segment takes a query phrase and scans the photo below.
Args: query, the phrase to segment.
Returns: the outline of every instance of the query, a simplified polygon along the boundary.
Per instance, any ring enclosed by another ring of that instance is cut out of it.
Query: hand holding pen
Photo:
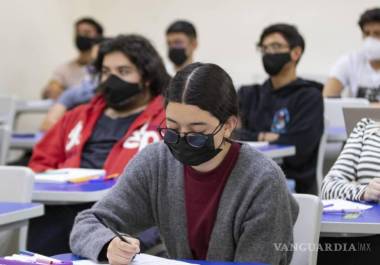
[[[108,260],[111,265],[124,265],[128,264],[132,261],[136,254],[140,253],[140,244],[139,240],[131,237],[123,236],[110,226],[97,214],[93,213],[97,220],[104,226],[111,230],[115,234],[115,238],[112,239],[108,245],[107,252],[107,256]]]

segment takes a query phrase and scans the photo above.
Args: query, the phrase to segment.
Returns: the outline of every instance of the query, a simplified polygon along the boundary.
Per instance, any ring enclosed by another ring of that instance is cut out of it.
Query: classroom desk
[[[207,265],[252,265],[266,265],[262,263],[250,262],[222,262],[212,261],[192,260],[183,260],[183,261],[194,264]],[[71,261],[80,260],[81,258],[72,254],[71,254],[67,253],[69,254],[65,254],[57,255],[53,256],[54,258],[59,259],[63,261]]]
[[[30,134],[18,133],[13,133],[11,140],[11,148],[14,149],[32,150],[35,145],[42,137],[43,133]],[[255,147],[258,151],[262,152],[269,157],[273,159],[279,159],[290,156],[295,155],[295,147],[286,145],[267,145],[265,146]]]
[[[348,234],[352,235],[357,234],[365,234],[369,235],[374,234],[380,234],[380,204],[371,204],[375,206],[368,210],[363,211],[361,215],[356,219],[344,219],[344,214],[328,214],[324,213],[322,218],[321,231],[321,236],[327,236],[330,234]]]
[[[281,158],[295,155],[296,151],[294,146],[282,145],[268,145],[266,146],[256,147],[257,150],[263,153],[267,156],[273,159],[281,159]]]
[[[205,265],[241,265],[266,265],[262,263],[252,262],[230,262],[212,261],[194,260],[183,260],[183,261],[194,264]]]
[[[17,100],[16,103],[16,115],[19,115],[25,113],[42,113],[47,112],[52,105],[53,105],[54,101],[50,99],[45,99],[47,100]]]
[[[36,202],[41,202],[45,204],[70,204],[91,202],[95,202],[102,198],[113,185],[115,184],[116,180],[109,180],[105,181],[92,181],[84,183],[79,183],[75,184],[71,183],[40,183],[36,182],[34,185],[34,188],[32,196],[32,200]]]
[[[0,231],[3,230],[20,227],[26,224],[29,219],[34,218],[40,216],[44,214],[44,207],[42,204],[30,203],[26,203],[4,202],[0,202]]]
[[[95,202],[102,198],[111,187],[115,184],[116,180],[110,180],[106,181],[92,181],[85,183],[71,184],[73,183],[35,183],[32,197],[33,201],[48,204],[69,204],[91,202]],[[295,146],[288,146],[270,145],[268,146],[258,147],[257,149],[272,158],[281,158],[287,156],[294,155],[295,151]]]
[[[347,140],[347,136],[346,129],[345,127],[333,127],[331,126],[327,128],[327,141],[330,142],[343,142]]]
[[[12,149],[31,150],[42,137],[44,133],[34,133],[36,134],[30,133],[12,133],[11,141],[10,146]]]

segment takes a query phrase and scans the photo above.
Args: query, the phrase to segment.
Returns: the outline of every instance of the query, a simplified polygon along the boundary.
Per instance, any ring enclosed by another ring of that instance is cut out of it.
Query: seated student
[[[43,98],[57,99],[59,96],[66,88],[78,85],[86,74],[86,67],[91,61],[91,48],[96,39],[103,36],[103,27],[98,22],[91,18],[86,17],[78,20],[75,24],[75,42],[76,46],[79,51],[79,54],[77,58],[58,67],[55,71],[43,93]]]
[[[332,168],[324,179],[322,185],[322,199],[342,199],[354,201],[380,202],[380,123],[364,117],[355,127],[349,137],[340,155]],[[320,241],[322,247],[329,245],[337,244],[349,246],[370,245],[370,249],[364,252],[362,251],[336,251],[332,252],[324,251],[318,253],[318,264],[324,265],[327,264],[346,264],[350,265],[361,264],[371,264],[380,259],[380,235],[373,235],[371,236],[347,237],[335,238],[337,237],[323,237]]]
[[[373,201],[380,202],[380,159],[379,155],[380,151],[380,123],[370,119],[364,118],[356,126],[347,141],[345,146],[337,160],[323,181],[322,186],[322,199],[342,199],[354,201]]]
[[[345,55],[338,60],[330,72],[330,77],[326,83],[322,94],[326,97],[339,97],[345,89],[349,97],[359,97],[366,98],[372,102],[378,102],[380,99],[380,8],[373,8],[365,11],[361,16],[358,23],[360,27],[364,39],[363,46],[361,49],[355,52]]]
[[[127,238],[134,244],[125,244],[95,219],[93,212],[105,219],[107,223],[123,233],[135,233],[157,224],[170,258],[233,261],[256,261],[271,264],[289,264],[293,252],[276,251],[273,243],[291,244],[293,240],[293,228],[298,212],[298,205],[287,189],[284,175],[275,163],[247,145],[231,141],[230,136],[237,123],[238,107],[237,96],[231,79],[227,73],[217,65],[194,63],[179,71],[171,82],[166,95],[166,124],[159,129],[164,141],[147,147],[129,163],[119,181],[106,196],[94,205],[91,209],[84,211],[77,216],[70,238],[70,245],[73,253],[94,260],[106,260],[113,265],[122,265],[129,264],[133,256],[139,251],[138,240]]]
[[[40,130],[44,132],[48,130],[64,115],[66,111],[72,109],[77,106],[81,104],[88,103],[92,98],[95,94],[95,91],[99,83],[99,81],[96,75],[94,75],[93,65],[91,65],[97,58],[99,48],[102,42],[111,39],[101,38],[97,38],[94,42],[94,44],[91,48],[91,63],[87,67],[87,71],[85,76],[82,80],[80,84],[75,86],[69,87],[64,91],[62,93],[54,104],[49,110],[47,114],[42,123]]]
[[[176,72],[183,68],[187,65],[193,63],[193,55],[198,45],[197,38],[197,33],[195,28],[193,24],[188,21],[182,20],[178,20],[169,25],[166,31],[166,38],[168,49],[168,56],[171,62],[174,64],[174,68]]]
[[[262,53],[262,58],[265,71],[270,75],[269,79],[262,85],[244,86],[239,91],[239,97],[241,113],[241,129],[237,130],[236,137],[242,140],[253,141],[267,141],[275,144],[296,145],[296,155],[284,159],[281,166],[287,178],[296,179],[296,192],[317,194],[316,171],[317,151],[324,126],[323,111],[323,99],[320,91],[322,87],[315,82],[305,80],[297,77],[296,67],[304,51],[305,45],[303,38],[294,26],[286,24],[274,24],[265,28],[260,37],[258,45]]]
[[[169,57],[174,64],[176,71],[193,62],[193,53],[197,46],[196,33],[195,27],[189,22],[180,20],[171,24],[167,30],[167,35],[166,35],[169,52],[168,51]],[[68,110],[80,104],[87,103],[94,95],[97,82],[93,77],[86,76],[80,84],[66,90],[62,94],[58,99],[56,103],[52,106],[43,122],[41,129],[42,131],[46,131],[52,127],[63,115]],[[91,52],[92,58],[96,58],[97,53],[94,49],[96,50],[96,46],[93,46]]]
[[[168,84],[169,79],[160,56],[147,39],[137,35],[121,35],[103,45],[95,64],[101,84],[99,88],[99,94],[88,104],[82,105],[67,113],[44,137],[35,147],[29,165],[34,171],[39,172],[51,169],[70,167],[93,168],[102,168],[106,170],[107,175],[120,174],[125,166],[133,156],[149,144],[162,139],[156,129],[164,119],[163,99],[161,94]],[[87,204],[61,206],[55,205],[45,207],[45,213],[43,217],[32,220],[29,227],[29,244],[28,249],[48,255],[68,252],[68,238],[75,216],[78,212],[91,206]]]

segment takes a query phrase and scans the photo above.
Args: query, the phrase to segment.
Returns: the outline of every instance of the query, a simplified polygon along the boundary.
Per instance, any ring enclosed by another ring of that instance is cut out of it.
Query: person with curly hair
[[[103,44],[95,64],[100,82],[96,96],[87,104],[82,105],[65,114],[61,120],[50,129],[34,149],[29,165],[35,172],[43,172],[50,169],[67,168],[82,168],[105,169],[107,175],[119,175],[134,155],[150,144],[162,140],[156,129],[165,117],[162,93],[168,84],[169,78],[161,58],[155,49],[148,40],[141,36],[135,35],[121,35]],[[78,205],[50,205],[45,207],[45,216],[33,220],[30,225],[28,249],[47,255],[52,255],[69,251],[68,244],[68,237],[75,217],[78,212],[91,206],[89,203]]]

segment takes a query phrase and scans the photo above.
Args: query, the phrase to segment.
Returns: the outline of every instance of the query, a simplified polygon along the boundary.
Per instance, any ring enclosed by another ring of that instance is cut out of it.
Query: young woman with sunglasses
[[[78,215],[71,235],[71,248],[75,254],[95,260],[108,260],[111,265],[124,265],[129,263],[135,254],[139,252],[139,241],[126,235],[127,243],[122,241],[98,222],[93,213],[103,217],[108,224],[122,233],[134,234],[155,225],[159,228],[170,258],[233,261],[253,261],[271,264],[289,264],[293,253],[275,246],[287,246],[289,250],[293,240],[293,228],[298,212],[298,206],[287,189],[284,175],[275,163],[247,145],[234,142],[230,138],[237,123],[238,108],[237,97],[232,81],[228,74],[217,65],[194,63],[178,72],[171,82],[166,94],[166,124],[159,129],[164,141],[147,147],[138,154],[128,165],[119,181],[106,196],[91,208]]]

